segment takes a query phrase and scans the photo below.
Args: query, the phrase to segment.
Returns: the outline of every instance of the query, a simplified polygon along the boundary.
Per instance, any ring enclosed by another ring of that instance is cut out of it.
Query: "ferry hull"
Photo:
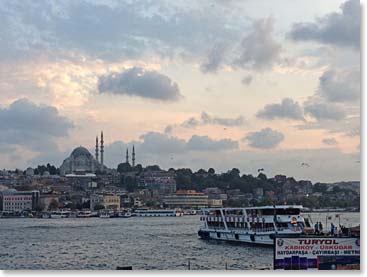
[[[197,233],[202,239],[223,241],[236,242],[252,244],[259,245],[264,245],[273,246],[274,244],[274,234],[247,234],[237,233],[222,231],[205,231],[201,230]]]

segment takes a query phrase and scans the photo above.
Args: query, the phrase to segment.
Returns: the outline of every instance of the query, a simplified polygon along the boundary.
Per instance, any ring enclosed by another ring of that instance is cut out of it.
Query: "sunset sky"
[[[105,164],[114,168],[124,160],[126,148],[135,145],[138,163],[145,165],[158,164],[165,169],[187,167],[194,169],[213,167],[218,173],[236,167],[244,174],[257,174],[257,168],[263,168],[266,175],[284,174],[301,179],[326,182],[360,180],[360,5],[358,0],[277,0],[139,1],[90,0],[78,1],[0,1],[0,167],[9,169],[26,167],[48,162],[59,166],[75,147],[82,145],[93,151],[96,137],[103,129],[105,142]]]

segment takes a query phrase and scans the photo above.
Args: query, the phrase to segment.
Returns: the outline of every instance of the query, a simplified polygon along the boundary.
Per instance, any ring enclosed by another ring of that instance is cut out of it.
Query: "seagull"
[[[257,170],[258,172],[265,171],[263,170],[265,169],[261,168]]]

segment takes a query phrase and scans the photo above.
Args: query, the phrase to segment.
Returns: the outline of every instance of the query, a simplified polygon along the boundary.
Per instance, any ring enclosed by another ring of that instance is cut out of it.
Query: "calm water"
[[[221,242],[209,242],[198,239],[197,232],[201,224],[198,215],[173,218],[148,218],[106,219],[95,218],[85,219],[0,219],[0,269],[4,270],[11,269],[100,269],[109,270],[121,266],[131,265],[135,270],[152,269],[183,270],[188,269],[188,258],[192,269],[211,269],[224,270],[227,262],[228,269],[253,269],[272,268],[273,248],[237,245]],[[347,226],[349,224],[354,225],[359,222],[359,213],[344,214],[341,217],[341,223]],[[321,221],[325,220],[325,213],[321,216],[311,216],[316,220]]]

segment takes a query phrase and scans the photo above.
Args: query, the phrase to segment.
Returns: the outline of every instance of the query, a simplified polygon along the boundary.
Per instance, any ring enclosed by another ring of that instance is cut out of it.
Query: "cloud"
[[[360,75],[360,69],[352,69],[350,70],[326,70],[320,78],[319,92],[318,93],[328,101],[333,102],[352,102],[360,100],[360,88],[361,84]]]
[[[274,23],[272,18],[268,17],[270,18],[258,20],[253,22],[253,28],[251,33],[244,37],[239,48],[239,55],[233,63],[234,66],[242,68],[252,68],[258,70],[263,70],[271,68],[275,62],[279,60],[282,48],[280,44],[274,39],[273,34],[273,27]]]
[[[181,153],[185,151],[186,141],[175,137],[171,137],[161,133],[155,132],[150,132],[140,136],[140,138],[143,142],[141,144],[141,151],[148,153]]]
[[[134,67],[120,73],[114,73],[100,77],[99,80],[98,89],[100,93],[107,93],[143,97],[141,98],[146,98],[164,101],[177,101],[182,97],[178,85],[168,77],[155,71],[148,71],[139,67]]]
[[[24,147],[29,150],[38,152],[57,151],[57,147],[55,140],[60,137],[66,137],[74,125],[69,119],[59,114],[57,109],[55,107],[44,105],[38,105],[24,98],[15,101],[7,107],[0,109],[0,127],[1,131],[0,142],[1,145],[16,145]]]
[[[313,117],[319,121],[328,120],[341,120],[345,118],[346,117],[346,113],[344,109],[340,106],[335,104],[329,103],[325,103],[319,102],[321,103],[313,102],[309,102],[304,104],[304,108],[305,114],[307,114]]]
[[[255,115],[259,118],[267,119],[270,120],[278,118],[281,119],[304,120],[303,111],[301,106],[296,102],[289,98],[284,98],[281,102],[280,104],[269,104],[264,107],[263,110],[261,110]]]
[[[179,125],[179,126],[187,128],[194,128],[198,126],[205,125],[217,125],[229,127],[234,127],[243,126],[246,122],[244,117],[243,116],[239,116],[234,118],[223,117],[212,115],[209,114],[203,111],[201,114],[200,118],[196,118],[194,117],[190,118]]]
[[[317,41],[324,44],[329,44],[341,47],[351,47],[359,49],[360,47],[360,24],[361,20],[360,15],[361,15],[360,2],[359,0],[349,0],[340,6],[342,13],[331,13],[321,18],[316,19],[316,22],[312,23],[298,23],[294,24],[289,35],[294,41]]]
[[[336,139],[334,138],[326,138],[322,140],[323,143],[327,145],[336,145],[337,143]]]
[[[234,141],[230,139],[213,140],[207,136],[203,136],[193,135],[187,143],[187,148],[188,150],[199,151],[221,151],[226,150],[237,149],[239,145],[237,141]]]
[[[245,19],[223,13],[222,7],[212,7],[208,9],[208,4],[200,4],[186,5],[179,3],[156,1],[69,1],[62,2],[48,1],[34,1],[28,2],[13,0],[15,1],[0,1],[0,22],[2,27],[0,31],[1,42],[0,47],[0,56],[22,59],[40,55],[48,55],[52,56],[56,53],[62,56],[77,55],[87,56],[99,59],[113,61],[117,59],[134,59],[153,54],[163,57],[172,58],[181,55],[193,58],[201,58],[206,51],[207,45],[212,43],[215,37],[223,41],[234,41],[238,35],[237,28],[227,28],[228,24],[234,26],[243,24]]]
[[[205,60],[200,66],[200,70],[204,73],[209,73],[209,72],[213,73],[217,72],[220,67],[221,67],[225,60],[225,56],[228,46],[221,44],[223,45],[218,45],[214,46],[210,51],[209,49],[209,53]]]
[[[250,85],[252,83],[253,79],[254,78],[250,75],[246,75],[248,76],[243,77],[241,81],[242,84],[246,86]]]
[[[262,131],[248,133],[244,138],[243,140],[248,141],[249,146],[253,147],[254,148],[258,148],[267,149],[274,148],[280,144],[284,139],[284,135],[281,132],[273,130],[270,128],[266,128],[261,130]]]

